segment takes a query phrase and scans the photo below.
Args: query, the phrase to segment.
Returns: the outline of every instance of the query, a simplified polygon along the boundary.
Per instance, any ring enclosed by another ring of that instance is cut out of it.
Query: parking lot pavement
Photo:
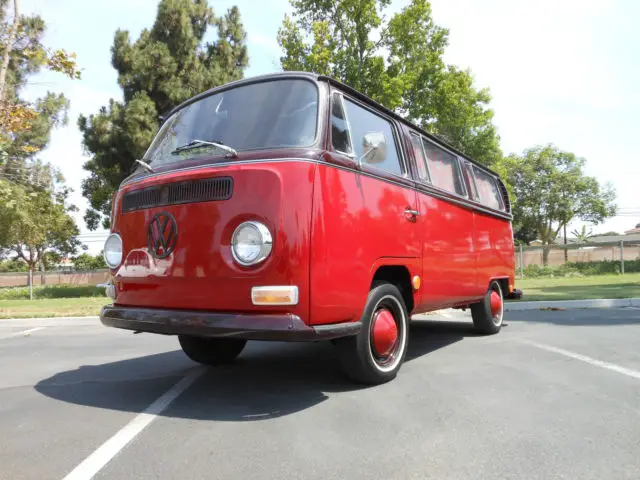
[[[195,365],[178,350],[176,338],[132,333],[105,328],[95,320],[0,322],[0,479],[61,479],[71,472],[88,479],[87,472],[98,471],[96,478],[245,478],[249,479],[412,478],[533,478],[640,478],[640,311],[634,309],[511,312],[498,336],[474,336],[467,313],[413,322],[408,357],[398,377],[388,384],[363,389],[343,378],[330,344],[250,343],[234,365],[209,369]]]

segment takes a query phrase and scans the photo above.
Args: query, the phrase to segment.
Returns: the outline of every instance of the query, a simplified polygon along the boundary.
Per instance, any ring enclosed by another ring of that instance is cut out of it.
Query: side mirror
[[[385,161],[387,152],[387,146],[385,136],[383,132],[371,132],[364,135],[363,140],[363,155],[359,158],[360,162],[364,162],[372,164],[378,164]]]

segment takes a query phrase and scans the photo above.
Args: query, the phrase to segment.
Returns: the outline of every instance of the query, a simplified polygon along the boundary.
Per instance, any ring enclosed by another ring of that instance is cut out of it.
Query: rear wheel
[[[206,365],[216,365],[228,363],[235,359],[242,351],[246,344],[246,340],[227,338],[212,338],[198,337],[179,335],[179,342],[184,353],[193,361]]]
[[[471,310],[474,327],[479,333],[486,334],[495,334],[499,332],[503,323],[504,307],[504,303],[502,290],[498,281],[492,281],[484,298],[481,302],[471,305]]]
[[[371,290],[361,319],[362,329],[358,335],[339,339],[336,343],[344,370],[348,377],[357,382],[369,384],[378,384],[387,382],[395,378],[404,360],[406,353],[408,341],[408,316],[402,295],[396,286],[388,283],[382,283],[377,285]]]

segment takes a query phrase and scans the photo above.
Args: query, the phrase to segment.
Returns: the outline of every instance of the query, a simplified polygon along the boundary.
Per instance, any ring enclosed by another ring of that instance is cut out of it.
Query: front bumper
[[[361,322],[349,322],[326,325],[310,326],[304,323],[298,316],[291,314],[258,314],[215,313],[196,311],[173,310],[116,306],[108,305],[101,308],[100,321],[106,326],[123,329],[168,335],[185,335],[209,337],[227,337],[251,340],[300,341],[311,341],[328,340],[357,334],[361,327]]]

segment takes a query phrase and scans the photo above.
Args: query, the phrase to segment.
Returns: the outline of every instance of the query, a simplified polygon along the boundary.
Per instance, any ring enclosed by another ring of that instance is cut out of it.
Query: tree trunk
[[[563,228],[564,232],[564,243],[565,247],[564,252],[564,262],[567,263],[568,263],[568,249],[566,248],[567,242],[567,237],[566,226],[565,224]]]
[[[548,245],[544,245],[543,248],[543,266],[548,266],[548,262],[550,250],[550,246]]]
[[[41,278],[41,286],[44,286],[46,283],[46,277],[45,272],[46,274],[44,263],[41,259],[39,262],[39,266]]]
[[[31,264],[29,264],[29,277],[28,281],[29,285],[29,296],[30,300],[33,300],[33,274],[34,266]]]
[[[13,47],[18,31],[20,22],[19,13],[19,0],[13,0],[14,6],[14,20],[9,38],[4,52],[0,69],[0,102],[4,100],[6,89],[5,87],[6,83],[6,78],[10,57],[10,53]]]

